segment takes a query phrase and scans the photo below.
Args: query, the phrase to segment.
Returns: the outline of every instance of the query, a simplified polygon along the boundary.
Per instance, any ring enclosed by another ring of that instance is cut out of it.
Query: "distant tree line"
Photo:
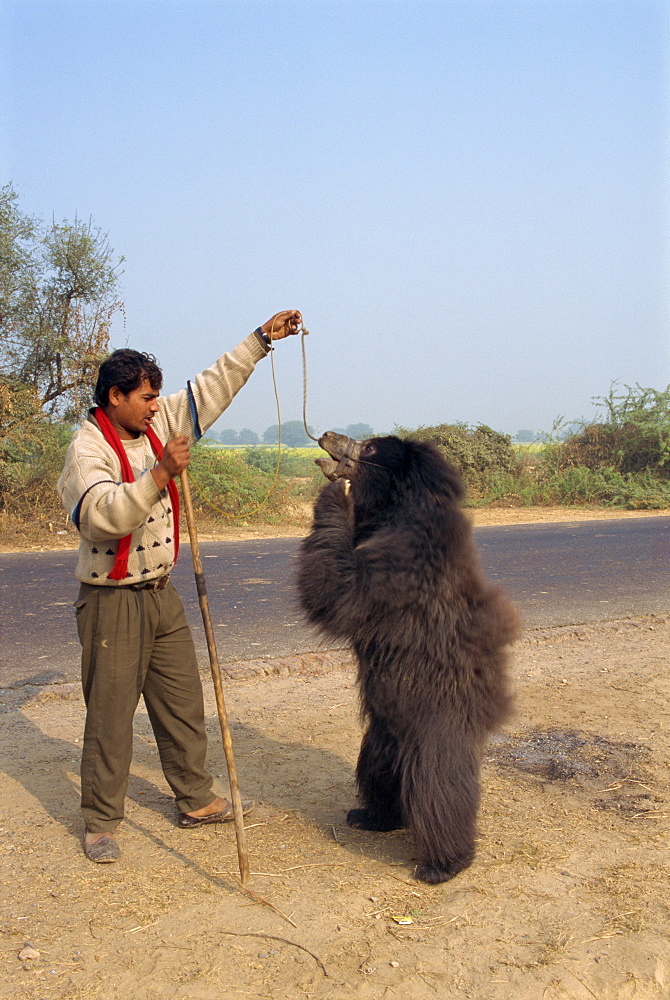
[[[279,424],[273,424],[260,435],[252,430],[244,428],[240,431],[228,428],[220,431],[212,430],[208,431],[207,437],[229,446],[246,446],[253,447],[260,444],[271,445],[277,445],[279,438]],[[281,424],[281,442],[288,447],[304,447],[314,443],[306,432],[302,421],[292,420]],[[374,435],[374,430],[370,425],[363,423],[349,424],[346,428],[330,428],[333,430],[359,440],[364,440]],[[309,427],[310,434],[314,434],[313,428]]]

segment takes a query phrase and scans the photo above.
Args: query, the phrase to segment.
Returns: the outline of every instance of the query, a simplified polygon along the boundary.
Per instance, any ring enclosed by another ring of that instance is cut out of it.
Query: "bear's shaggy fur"
[[[318,460],[325,474],[336,480],[325,486],[315,505],[313,527],[301,546],[298,568],[298,592],[307,617],[325,636],[347,640],[356,653],[362,716],[366,726],[356,772],[362,808],[350,810],[346,821],[352,826],[373,831],[409,827],[421,856],[415,877],[432,884],[445,881],[469,865],[474,858],[481,754],[487,735],[502,723],[510,708],[504,649],[516,636],[518,618],[501,590],[484,581],[467,519],[459,506],[464,491],[460,476],[431,444],[389,436],[358,442],[328,431],[319,442],[335,461]]]

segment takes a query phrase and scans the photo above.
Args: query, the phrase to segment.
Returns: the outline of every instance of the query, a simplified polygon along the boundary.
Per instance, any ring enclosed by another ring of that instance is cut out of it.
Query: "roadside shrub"
[[[670,482],[660,480],[649,471],[638,473],[623,473],[612,467],[604,466],[594,469],[583,466],[573,466],[554,473],[544,470],[535,482],[527,482],[520,492],[526,503],[562,506],[587,505],[633,509],[662,509],[670,507]]]
[[[274,468],[268,472],[248,464],[242,453],[219,449],[197,446],[192,449],[189,473],[193,488],[194,507],[201,511],[232,518],[241,517],[250,520],[261,520],[279,516],[289,501],[289,483],[283,477],[274,482]]]
[[[56,494],[55,485],[62,470],[66,450],[72,435],[72,429],[68,425],[44,421],[31,423],[30,431],[21,435],[15,434],[5,440],[0,458],[0,510],[10,518],[25,519],[29,521],[63,519],[65,513]]]
[[[493,493],[497,494],[509,485],[510,479],[516,472],[517,460],[510,436],[493,430],[484,424],[473,427],[459,423],[417,428],[411,431],[401,427],[396,428],[396,433],[401,437],[410,437],[416,440],[432,442],[442,451],[448,461],[460,471],[467,485],[469,498],[474,499]]]
[[[433,442],[465,476],[469,506],[602,506],[636,510],[670,508],[670,386],[662,391],[634,386],[620,392],[614,384],[607,396],[596,400],[604,411],[603,419],[586,424],[566,437],[559,420],[548,438],[529,447],[513,447],[510,437],[485,425],[445,424],[413,430],[396,427],[397,435]],[[277,456],[274,448],[252,447],[235,451],[202,444],[193,449],[190,471],[195,505],[201,520],[215,527],[245,523],[304,524],[324,479],[313,459],[324,453],[315,447],[282,449],[279,473],[275,478]],[[24,533],[27,528],[53,531],[55,524],[73,531],[55,491],[73,427],[44,418],[20,422],[16,429],[3,437],[0,449],[0,531]],[[20,397],[0,391],[0,418],[16,415]]]
[[[607,395],[596,400],[605,411],[606,419],[585,425],[579,432],[568,437],[555,456],[558,469],[582,466],[591,469],[611,467],[624,474],[649,472],[666,480],[670,478],[670,386],[662,391],[636,386],[626,388],[626,394],[617,394],[615,384]]]

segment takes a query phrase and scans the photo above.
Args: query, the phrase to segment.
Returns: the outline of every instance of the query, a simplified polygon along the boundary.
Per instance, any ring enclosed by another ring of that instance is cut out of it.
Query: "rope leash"
[[[258,505],[250,510],[234,514],[224,510],[208,497],[189,469],[189,479],[196,490],[202,502],[225,518],[230,520],[247,518],[252,516],[262,509],[276,489],[281,465],[282,424],[281,419],[281,410],[277,382],[274,358],[274,350],[271,346],[270,354],[272,379],[277,414],[278,426],[277,458],[273,478],[267,493]],[[310,333],[301,322],[301,346],[303,377],[303,423],[306,434],[314,441],[319,441],[308,429],[306,417],[307,393],[307,376],[305,338]],[[273,319],[273,325],[269,335],[272,342],[275,322]]]
[[[305,328],[303,323],[301,334],[301,345],[302,363],[303,385],[303,421],[304,429],[309,438],[318,443],[318,438],[311,434],[307,424],[306,410],[307,404],[307,368],[305,342],[305,336],[309,335],[309,331]]]
[[[306,415],[307,397],[307,370],[305,344],[304,337],[310,333],[303,326],[301,343],[302,353],[303,389],[303,423],[306,434],[313,440],[319,443],[319,439],[313,436],[308,428]],[[381,465],[359,457],[354,457],[352,454],[353,447],[356,443],[354,439],[349,438],[345,453],[338,463],[336,473],[338,474],[345,468],[348,461],[352,461],[372,466],[390,471],[387,467]]]

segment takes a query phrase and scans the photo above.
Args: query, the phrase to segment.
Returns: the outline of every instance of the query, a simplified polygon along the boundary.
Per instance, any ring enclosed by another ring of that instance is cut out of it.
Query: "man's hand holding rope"
[[[287,310],[278,313],[260,327],[263,333],[273,341],[283,339],[289,336],[299,333],[302,322],[302,318],[301,313],[297,310]]]

